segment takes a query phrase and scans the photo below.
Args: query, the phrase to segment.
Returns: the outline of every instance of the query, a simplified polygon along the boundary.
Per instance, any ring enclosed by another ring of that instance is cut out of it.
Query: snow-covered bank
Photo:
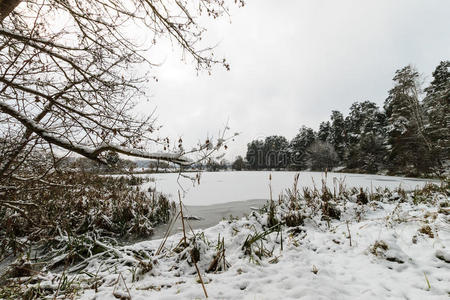
[[[393,189],[400,187],[407,190],[411,190],[423,186],[432,180],[388,176],[355,174],[337,173],[328,172],[327,176],[321,172],[292,172],[282,171],[278,172],[262,171],[249,171],[233,172],[205,172],[201,173],[200,185],[193,186],[191,181],[183,177],[179,177],[177,173],[154,174],[138,176],[148,176],[155,178],[155,182],[149,183],[147,185],[155,188],[162,193],[172,195],[175,201],[178,199],[178,190],[182,191],[185,190],[183,202],[187,205],[209,205],[234,201],[243,201],[253,199],[270,199],[269,186],[269,175],[273,176],[272,177],[271,183],[273,196],[276,197],[290,187],[295,175],[300,173],[299,183],[299,187],[305,187],[322,186],[322,180],[326,180],[327,185],[331,188],[341,182],[345,184],[347,188],[360,187],[374,190],[379,187]],[[186,175],[195,175],[193,172]]]
[[[348,202],[340,220],[331,221],[330,227],[318,217],[305,220],[304,225],[290,228],[283,226],[282,232],[275,231],[267,235],[261,243],[262,247],[271,254],[258,256],[258,244],[251,254],[245,253],[243,246],[248,238],[267,229],[267,214],[254,214],[247,219],[224,221],[196,236],[195,243],[191,240],[189,248],[170,251],[145,261],[152,266],[147,273],[132,253],[154,253],[161,243],[160,239],[125,247],[120,252],[129,254],[130,267],[120,266],[114,271],[98,262],[91,264],[91,272],[106,273],[102,284],[96,293],[93,289],[85,291],[81,299],[115,299],[114,291],[136,299],[196,299],[205,298],[189,253],[194,243],[201,253],[198,265],[210,299],[217,299],[439,299],[447,299],[450,294],[450,220],[448,211],[434,205],[426,204],[415,205],[410,202],[399,203],[385,199],[365,205]],[[225,241],[225,255],[229,268],[225,271],[207,273],[217,253],[218,238]],[[169,238],[164,248],[175,249],[183,235],[178,234]],[[449,203],[442,199],[434,199],[440,203]],[[119,273],[126,281],[118,281]]]
[[[112,246],[96,241],[101,249],[88,258],[61,270],[45,268],[30,277],[13,277],[10,292],[18,294],[14,289],[52,299],[56,295],[85,299],[201,299],[205,297],[198,271],[210,299],[441,299],[447,299],[450,294],[450,194],[447,186],[427,185],[422,189],[408,193],[403,190],[381,190],[370,194],[359,189],[341,189],[335,194],[332,187],[324,186],[302,190],[295,183],[283,196],[253,212],[248,217],[225,220],[208,229],[191,231],[187,223],[186,240],[181,232],[164,239],[146,241],[124,246]],[[21,266],[28,266],[25,258]],[[0,294],[9,291],[0,289]]]
[[[210,299],[447,299],[450,294],[450,224],[449,197],[443,193],[426,193],[406,194],[399,192],[372,195],[372,200],[367,202],[361,193],[345,193],[331,199],[325,189],[314,198],[290,196],[242,219],[226,221],[206,230],[188,234],[189,244],[180,243],[183,237],[181,233],[169,237],[165,243],[161,240],[147,241],[117,249],[113,255],[103,259],[91,259],[86,270],[100,279],[96,288],[85,289],[81,299],[116,299],[119,295],[126,299],[199,299],[205,296],[194,264],[196,260]],[[338,209],[340,214],[331,214],[324,208],[330,206]],[[95,279],[79,276],[87,281],[92,286]],[[163,251],[157,253],[162,244]]]

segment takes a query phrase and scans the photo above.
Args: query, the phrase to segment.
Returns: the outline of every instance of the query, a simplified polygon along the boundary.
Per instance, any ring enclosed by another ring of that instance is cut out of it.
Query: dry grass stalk
[[[349,227],[349,222],[347,219],[346,224],[348,232],[348,236],[350,243],[350,247],[352,246],[352,242],[351,235]]]
[[[169,225],[169,226],[160,245],[155,255],[159,255],[161,252],[170,234],[173,227],[176,222],[176,221],[180,215],[180,212],[178,212],[178,214],[173,219]]]
[[[178,190],[179,201],[180,209],[181,218],[183,231],[183,238],[185,245],[187,242],[185,227],[183,211],[183,206],[182,204],[180,191]]]
[[[129,290],[126,284],[125,280],[122,275],[122,273],[119,273],[119,275],[113,291],[113,296],[121,300],[131,300],[131,295]],[[120,293],[117,291],[117,287],[120,282],[121,279],[126,289],[127,295],[124,295]]]
[[[200,271],[196,262],[194,262],[194,265],[196,269],[200,281],[206,298],[208,298],[208,294],[206,290],[206,288],[204,284],[204,282],[201,275]]]

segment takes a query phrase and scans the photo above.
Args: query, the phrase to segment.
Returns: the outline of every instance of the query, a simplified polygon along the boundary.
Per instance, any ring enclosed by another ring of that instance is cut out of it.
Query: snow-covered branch
[[[79,154],[87,158],[98,161],[102,163],[106,163],[99,157],[103,152],[110,151],[115,151],[119,153],[135,157],[166,161],[181,165],[189,165],[191,161],[180,153],[166,153],[162,152],[150,153],[142,150],[132,149],[113,144],[103,144],[94,148],[72,142],[48,130],[7,104],[0,101],[0,110],[14,118],[29,130],[36,134],[50,144],[53,144],[65,149]]]

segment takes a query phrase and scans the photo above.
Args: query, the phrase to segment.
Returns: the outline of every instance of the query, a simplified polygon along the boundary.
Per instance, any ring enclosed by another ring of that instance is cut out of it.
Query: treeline
[[[449,143],[450,116],[449,112],[450,92],[450,60],[440,62],[432,74],[433,78],[429,86],[422,90],[419,74],[416,69],[409,65],[397,71],[393,79],[394,85],[381,109],[376,103],[368,101],[353,103],[347,116],[338,111],[332,111],[329,121],[321,122],[318,132],[303,125],[296,136],[290,142],[283,136],[270,136],[262,140],[254,140],[249,143],[245,159],[239,156],[233,164],[234,169],[248,169],[253,170],[268,169],[313,170],[329,170],[338,167],[346,171],[374,173],[386,171],[390,174],[401,174],[410,176],[433,175],[442,175],[448,168],[450,148]]]

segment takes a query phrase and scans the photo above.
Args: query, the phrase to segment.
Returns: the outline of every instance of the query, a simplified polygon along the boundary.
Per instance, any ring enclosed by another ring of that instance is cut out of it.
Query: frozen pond
[[[271,184],[273,197],[275,200],[282,191],[293,186],[294,176],[299,172],[291,172],[281,171],[277,172],[263,171],[230,171],[226,172],[205,172],[201,173],[200,184],[193,185],[191,180],[181,177],[176,173],[157,174],[145,175],[155,178],[155,182],[147,185],[154,187],[159,191],[172,196],[173,200],[178,200],[178,190],[180,190],[185,205],[201,206],[256,199],[270,199],[269,180],[269,175],[272,176]],[[422,186],[431,180],[375,175],[350,174],[342,173],[328,173],[326,179],[324,173],[320,172],[300,172],[299,185],[299,189],[305,186],[310,187],[317,186],[319,189],[322,185],[322,180],[326,180],[328,186],[333,189],[334,185],[338,186],[340,181],[344,182],[348,188],[355,187],[361,187],[375,190],[378,187],[386,187],[393,189],[400,186],[404,189],[409,190]],[[185,173],[186,175],[195,177],[196,173]]]
[[[184,213],[186,217],[195,217],[195,219],[186,220],[193,229],[205,229],[215,225],[225,218],[234,217],[242,217],[247,214],[248,214],[253,210],[261,207],[268,201],[264,199],[254,199],[256,200],[237,201],[210,205],[194,206],[187,205],[184,209]],[[169,224],[163,224],[154,229],[154,234],[151,239],[156,239],[163,238],[168,228]],[[178,219],[173,228],[171,233],[182,232],[182,225],[180,219]]]
[[[215,225],[222,219],[230,216],[237,217],[250,213],[252,209],[261,207],[270,197],[269,174],[272,178],[271,182],[273,199],[277,199],[278,195],[293,185],[294,177],[298,172],[242,171],[240,172],[201,172],[200,183],[193,184],[192,180],[183,177],[175,173],[144,175],[139,176],[149,176],[155,179],[155,182],[147,183],[145,187],[151,187],[171,196],[172,200],[178,201],[178,191],[180,191],[187,210],[185,215],[198,217],[200,219],[188,221],[194,229],[200,228],[204,229]],[[387,187],[391,189],[399,187],[409,190],[422,186],[431,180],[374,175],[349,174],[341,173],[328,173],[326,179],[324,173],[316,172],[300,172],[299,183],[299,190],[303,187],[321,187],[324,179],[332,190],[334,186],[339,186],[339,182],[343,182],[346,187],[360,187],[374,190],[378,187]],[[162,238],[167,229],[167,224],[155,229],[155,234],[153,238]],[[182,223],[177,222],[172,233],[179,231]],[[186,173],[187,176],[195,177],[197,173]]]

